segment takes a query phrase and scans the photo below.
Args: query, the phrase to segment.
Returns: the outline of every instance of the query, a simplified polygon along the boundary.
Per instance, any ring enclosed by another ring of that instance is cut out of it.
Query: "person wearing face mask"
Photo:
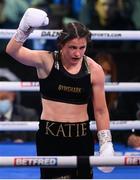
[[[12,104],[10,100],[6,99],[2,100],[0,100],[0,118],[1,120],[5,120],[6,118],[4,115],[12,108]]]
[[[37,112],[33,109],[22,106],[19,102],[18,95],[16,92],[8,91],[0,91],[0,121],[37,121],[38,119],[38,117]],[[0,133],[0,141],[8,141],[17,142],[19,143],[27,141],[31,141],[35,140],[35,133],[31,132],[25,132],[11,131],[13,132],[7,131],[3,131],[1,132]],[[7,78],[9,77],[2,77],[1,75],[0,80],[1,81],[9,81],[11,80]]]

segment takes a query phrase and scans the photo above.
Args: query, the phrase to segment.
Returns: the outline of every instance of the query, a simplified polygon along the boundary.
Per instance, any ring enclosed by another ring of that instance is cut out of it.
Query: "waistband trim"
[[[44,120],[40,120],[39,126],[39,130],[47,135],[58,137],[67,137],[65,138],[78,137],[87,136],[88,132],[90,131],[89,128],[89,121],[79,122],[74,123],[64,122],[59,122]]]

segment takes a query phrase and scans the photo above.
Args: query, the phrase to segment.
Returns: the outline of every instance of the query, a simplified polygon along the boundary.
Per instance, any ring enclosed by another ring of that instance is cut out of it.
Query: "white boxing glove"
[[[14,36],[17,42],[21,42],[24,43],[30,34],[34,29],[39,27],[48,25],[49,23],[49,19],[46,12],[42,10],[34,8],[28,8],[24,14],[20,22],[19,26],[15,35],[16,36]]]
[[[100,156],[105,156],[103,157],[110,156],[114,156],[114,149],[113,147],[111,134],[110,130],[103,130],[99,131],[97,135],[98,135],[100,150]],[[105,166],[100,166],[102,167],[98,167],[98,169],[105,173],[109,173],[112,172],[115,167],[107,166],[103,167]]]

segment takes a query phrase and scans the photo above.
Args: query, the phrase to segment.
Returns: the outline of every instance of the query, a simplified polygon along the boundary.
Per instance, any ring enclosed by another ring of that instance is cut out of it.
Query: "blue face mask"
[[[111,76],[112,75],[109,74],[105,75],[105,82],[111,82]]]
[[[10,100],[6,99],[4,100],[0,100],[0,115],[3,115],[9,111],[12,107],[12,102]]]

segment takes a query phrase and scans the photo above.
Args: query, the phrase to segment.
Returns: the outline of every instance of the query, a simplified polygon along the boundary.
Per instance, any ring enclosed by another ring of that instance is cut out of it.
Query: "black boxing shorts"
[[[36,139],[37,155],[40,156],[89,156],[94,154],[94,147],[92,133],[89,128],[89,121],[82,122],[78,123],[69,123],[57,122],[45,120],[40,120],[39,125],[39,129],[36,134]],[[86,164],[86,166],[80,166],[80,165],[76,168],[40,168],[41,172],[41,179],[62,179],[60,178],[69,179],[91,179],[92,177],[92,169],[89,164]]]

